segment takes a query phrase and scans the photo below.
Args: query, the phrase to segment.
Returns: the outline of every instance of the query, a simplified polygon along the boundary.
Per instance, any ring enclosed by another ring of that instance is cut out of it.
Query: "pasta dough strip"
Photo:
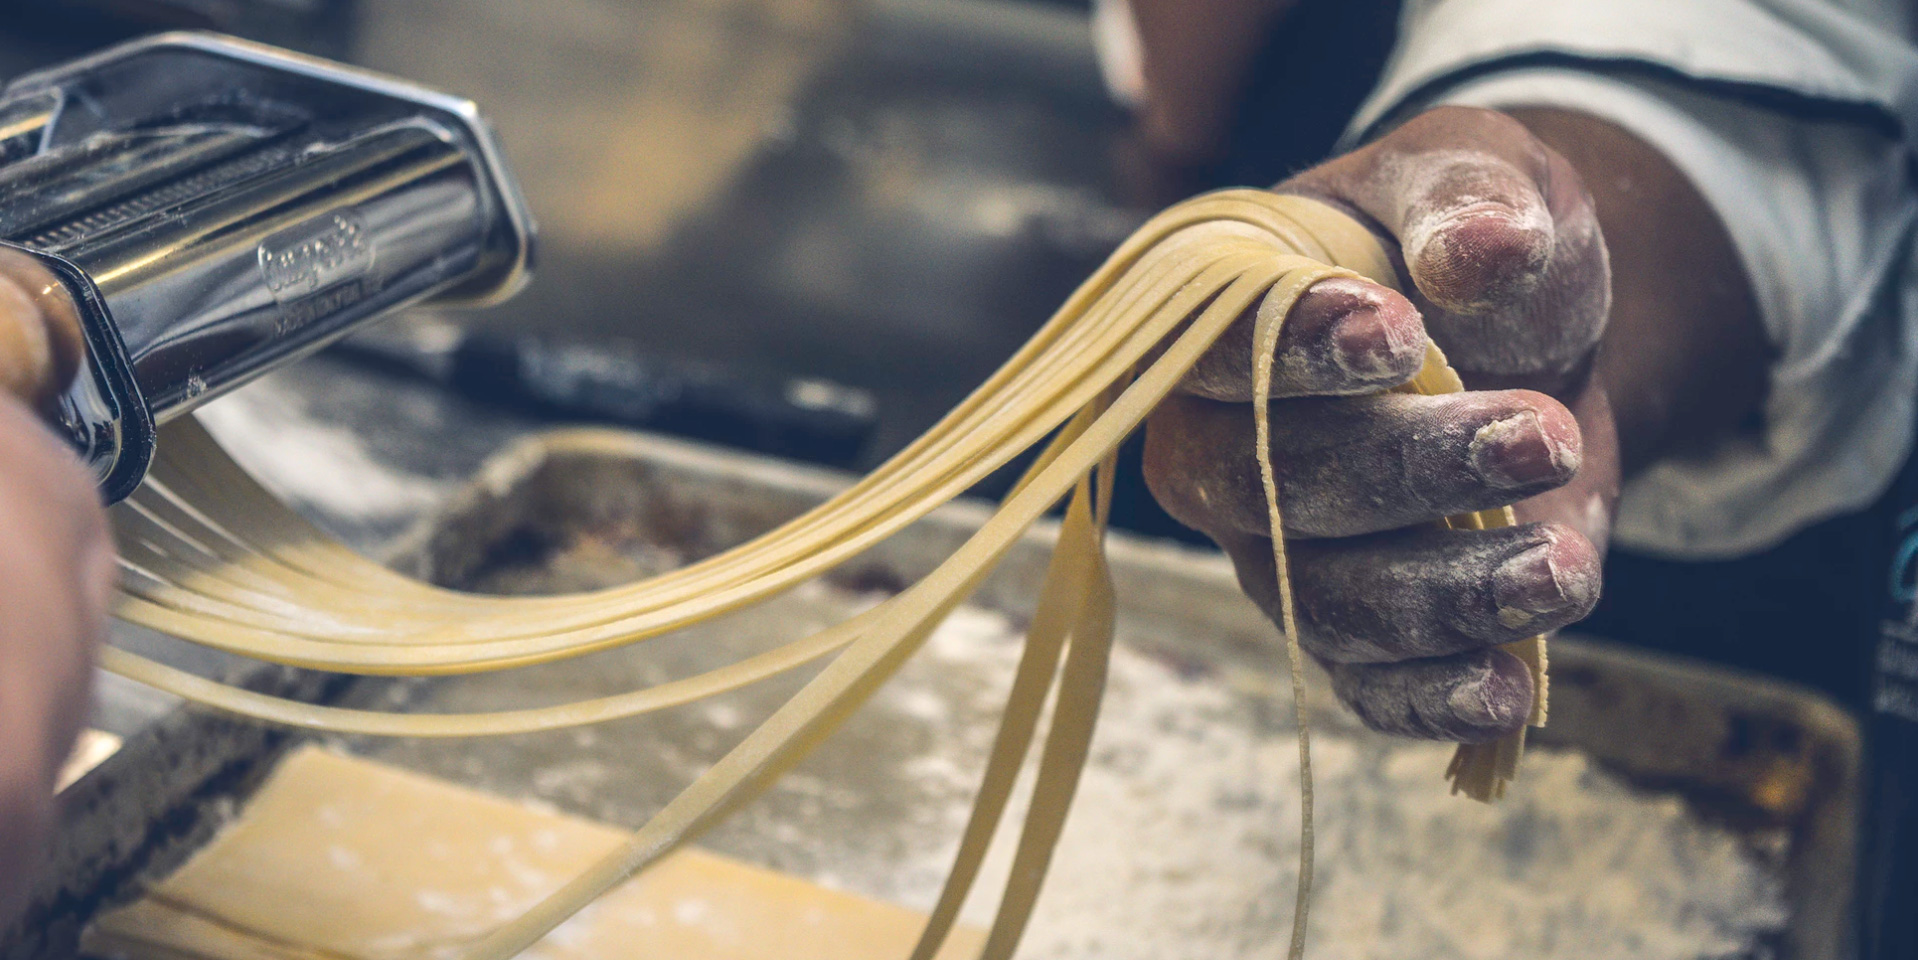
[[[271,662],[367,674],[427,675],[484,672],[575,657],[658,636],[761,601],[827,571],[902,529],[1036,444],[1045,448],[992,518],[932,573],[875,608],[813,635],[705,672],[607,698],[486,714],[397,714],[305,704],[230,687],[114,648],[101,654],[106,669],[230,712],[310,729],[406,736],[462,736],[546,729],[636,715],[728,691],[830,656],[830,663],[609,857],[538,906],[471,945],[471,960],[512,956],[616,883],[719,822],[819,744],[914,652],[951,609],[965,600],[1032,523],[1063,498],[1067,511],[1010,697],[959,852],[914,957],[936,953],[974,880],[1034,738],[1048,692],[1057,690],[1054,716],[1040,749],[1038,778],[984,956],[1009,958],[1029,918],[1089,748],[1112,637],[1114,598],[1103,552],[1114,451],[1232,323],[1256,305],[1255,421],[1297,718],[1303,782],[1301,865],[1291,955],[1302,953],[1311,885],[1311,777],[1303,666],[1269,444],[1272,348],[1296,299],[1320,278],[1356,275],[1391,283],[1391,262],[1363,227],[1318,201],[1255,191],[1228,191],[1185,202],[1150,220],[998,371],[933,428],[846,491],[746,545],[636,584],[564,597],[484,598],[417,582],[357,556],[278,503],[190,419],[167,426],[150,482],[119,512],[124,578],[119,615],[212,647]],[[1459,750],[1448,772],[1457,791],[1492,800],[1516,772],[1523,736]],[[1463,389],[1435,348],[1409,390],[1432,393]],[[1532,720],[1544,722],[1543,639],[1510,645],[1538,680]],[[1447,521],[1462,530],[1510,524],[1510,511],[1489,511]]]
[[[746,800],[770,783],[772,775],[798,761],[859,705],[923,642],[937,622],[970,592],[1023,531],[1143,420],[1204,350],[1260,291],[1242,278],[1213,301],[1196,322],[1074,442],[1026,488],[1008,498],[994,517],[932,573],[882,606],[886,610],[872,631],[849,647],[771,717],[643,826],[625,848],[607,857],[540,904],[477,943],[470,955],[474,960],[503,960],[519,953],[587,903],[716,823],[718,813]],[[1001,910],[1031,909],[1029,904],[1002,901]],[[1278,271],[1266,275],[1268,285]]]
[[[466,672],[469,668],[431,651],[389,649],[348,655],[327,654],[324,649],[257,631],[220,631],[217,623],[171,616],[144,603],[129,606],[147,625],[236,652],[285,663],[371,673],[400,672]],[[541,651],[558,649],[574,655],[605,646],[585,647],[586,642],[607,645],[665,631],[712,615],[711,610],[695,610],[692,615],[669,610],[677,619],[661,615],[634,619],[593,633],[589,640],[564,634],[553,617],[528,618],[530,626],[521,631],[539,637],[535,642],[492,641],[491,647],[511,647],[518,658],[541,656]],[[762,583],[757,588],[766,594],[786,587],[826,570],[841,557],[820,556],[803,563],[798,570],[782,570],[779,581],[769,586]],[[955,487],[963,488],[999,465],[1003,458],[973,468]],[[862,535],[839,552],[851,554],[893,531],[889,527],[878,536]],[[1028,425],[1019,441],[1042,434],[1051,424]],[[709,606],[716,602],[709,593],[700,597]],[[495,666],[514,665],[517,661],[494,662]],[[377,669],[380,664],[392,665],[387,669]],[[406,646],[421,645],[415,639]]]
[[[201,436],[194,436],[169,446],[168,451],[173,460],[168,466],[174,468],[166,474],[178,480],[181,470],[190,474],[196,472],[207,457],[194,455],[178,456],[181,450],[189,446],[207,450],[211,450],[210,441]],[[392,578],[391,572],[370,564],[358,557],[341,556],[327,569],[335,569],[340,567],[367,568],[377,577]],[[242,478],[222,476],[211,486],[224,492],[218,501],[218,506],[241,501],[232,488],[236,482],[249,483]],[[641,592],[650,587],[663,586],[689,573],[696,572],[706,564],[697,564],[692,567],[656,578],[638,586]],[[754,542],[753,547],[774,543],[786,532],[792,530],[795,525],[789,525]],[[254,487],[243,492],[259,503],[268,503],[265,493]],[[829,515],[834,504],[830,503],[824,507],[811,513],[808,517],[823,517]],[[969,422],[959,422],[951,427],[952,430],[965,430],[976,425]],[[578,598],[561,604],[562,608],[578,606]],[[538,600],[515,600],[523,606],[538,603]],[[867,494],[867,503],[872,502],[872,494],[877,491],[860,491]],[[895,465],[914,451],[910,450],[894,461]],[[875,473],[875,477],[889,469],[883,467]],[[928,434],[928,439],[938,432],[937,428]],[[835,503],[847,499],[843,494]],[[795,524],[803,524],[807,518],[803,518]],[[621,605],[631,607],[631,602],[627,601]],[[493,598],[471,598],[479,600],[490,600]],[[926,446],[923,442],[918,447]],[[305,521],[298,521],[303,526]]]
[[[1270,401],[1273,366],[1283,322],[1305,289],[1320,278],[1319,274],[1301,271],[1283,280],[1261,301],[1255,322],[1253,362],[1253,399],[1256,457],[1267,511],[1280,606],[1280,627],[1283,635],[1293,699],[1300,767],[1300,851],[1292,932],[1288,955],[1295,960],[1303,956],[1315,852],[1314,811],[1315,796],[1311,764],[1309,722],[1305,702],[1304,665],[1297,624],[1296,609],[1274,467],[1271,458]]]

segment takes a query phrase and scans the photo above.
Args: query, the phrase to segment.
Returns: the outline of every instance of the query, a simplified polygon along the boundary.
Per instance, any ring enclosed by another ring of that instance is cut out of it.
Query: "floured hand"
[[[1339,694],[1371,727],[1395,734],[1463,742],[1489,742],[1524,724],[1532,699],[1530,672],[1517,659],[1493,647],[1575,622],[1590,611],[1599,594],[1601,549],[1617,482],[1617,452],[1606,397],[1589,373],[1609,309],[1610,273],[1595,207],[1576,170],[1509,116],[1448,107],[1419,116],[1378,142],[1286,181],[1277,188],[1336,204],[1374,227],[1398,254],[1408,294],[1360,281],[1328,279],[1308,292],[1281,335],[1274,369],[1272,454],[1285,516],[1304,647],[1329,668]],[[1146,470],[1153,492],[1174,517],[1216,539],[1232,558],[1249,595],[1276,614],[1270,533],[1252,444],[1252,317],[1247,316],[1219,342],[1148,424]],[[1428,340],[1437,342],[1473,392],[1429,397],[1378,392],[1411,378],[1423,361]],[[1494,531],[1442,531],[1430,525],[1445,516],[1518,503],[1522,525]]]

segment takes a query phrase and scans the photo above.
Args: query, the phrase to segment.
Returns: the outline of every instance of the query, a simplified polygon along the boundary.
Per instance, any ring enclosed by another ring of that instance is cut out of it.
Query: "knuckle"
[[[1281,621],[1280,603],[1270,540],[1245,535],[1223,534],[1215,538],[1233,564],[1236,578],[1243,593],[1276,625]]]
[[[1163,407],[1148,420],[1142,458],[1142,474],[1148,490],[1167,513],[1184,525],[1203,531],[1209,529],[1214,511],[1210,503],[1202,464],[1194,457],[1205,444],[1194,441],[1189,418],[1182,415],[1181,405],[1175,402]]]
[[[1223,404],[1191,397],[1173,397],[1147,422],[1144,470],[1147,487],[1167,513],[1184,525],[1213,536],[1236,531],[1265,537],[1270,531],[1260,476],[1253,453],[1250,408],[1242,404]],[[1275,433],[1282,418],[1274,416]]]

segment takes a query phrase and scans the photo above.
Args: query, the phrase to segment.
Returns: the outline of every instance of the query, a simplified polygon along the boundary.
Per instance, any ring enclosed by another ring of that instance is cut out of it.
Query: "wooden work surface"
[[[83,945],[89,953],[143,960],[379,960],[456,955],[461,944],[529,906],[626,839],[624,830],[497,798],[453,784],[309,745],[288,757],[237,820],[192,860],[134,904],[99,918]],[[686,849],[621,887],[537,945],[527,957],[554,960],[631,957],[721,960],[876,960],[904,955],[918,934],[925,917],[911,910],[845,893],[697,849]],[[983,938],[974,927],[957,930],[942,958],[973,956]]]

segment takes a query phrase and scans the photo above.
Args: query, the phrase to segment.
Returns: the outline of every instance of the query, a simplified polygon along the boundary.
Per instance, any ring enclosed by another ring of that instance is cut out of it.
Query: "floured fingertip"
[[[1294,312],[1295,330],[1324,332],[1294,339],[1279,359],[1286,392],[1336,395],[1369,392],[1394,386],[1410,379],[1422,366],[1429,344],[1418,309],[1400,293],[1373,283],[1349,278],[1335,278],[1319,282],[1303,297]]]
[[[1458,313],[1482,313],[1522,297],[1542,279],[1555,242],[1550,219],[1540,203],[1535,215],[1498,201],[1485,201],[1454,209],[1407,227],[1405,249],[1408,268],[1419,291],[1439,307]]]
[[[1533,683],[1530,669],[1517,658],[1501,651],[1489,651],[1482,664],[1451,689],[1446,699],[1461,743],[1488,742],[1512,733],[1523,727],[1530,714],[1533,697]]]

